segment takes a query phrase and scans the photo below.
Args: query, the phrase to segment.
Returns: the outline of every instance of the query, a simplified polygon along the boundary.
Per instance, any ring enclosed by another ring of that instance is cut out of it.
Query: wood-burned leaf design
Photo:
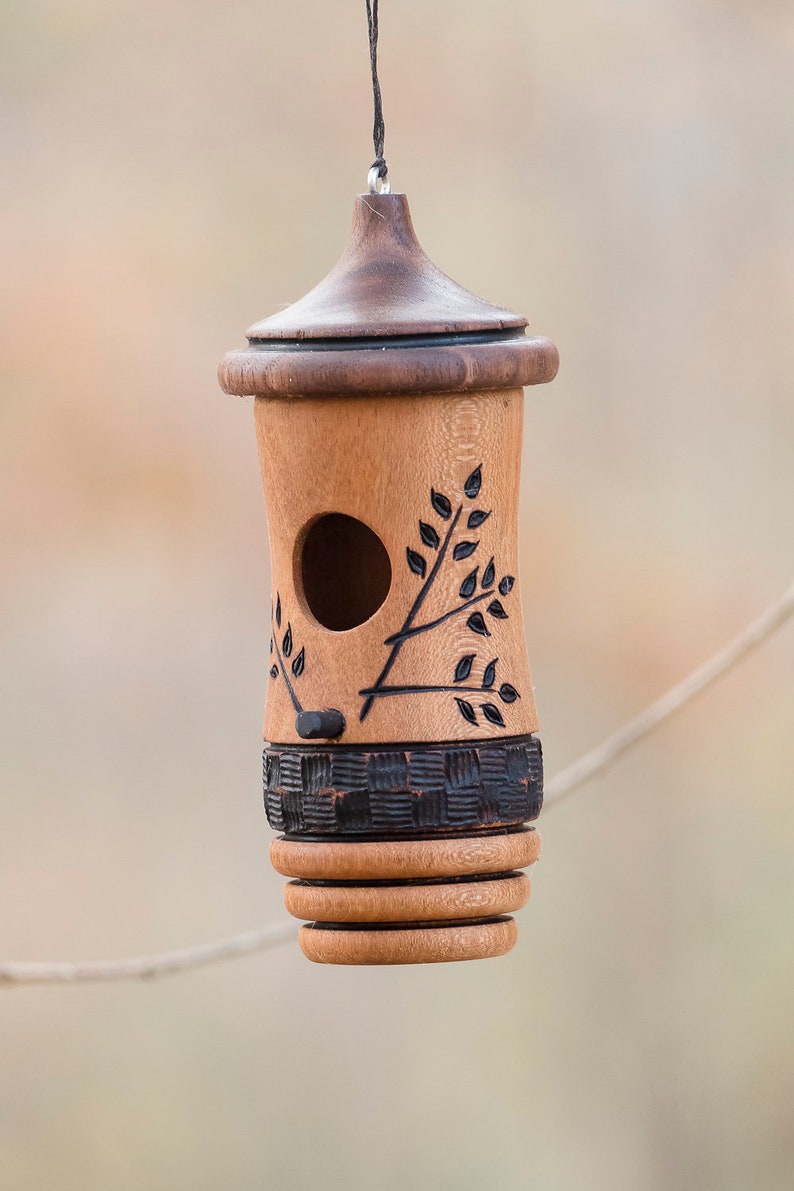
[[[272,679],[276,679],[279,674],[279,667],[274,663],[271,667],[269,672]]]
[[[474,632],[483,636],[491,636],[490,632],[487,627],[481,612],[477,611],[471,615],[466,622],[468,627]]]
[[[515,583],[515,577],[507,575],[501,579],[498,587],[499,593],[503,596],[509,595],[512,590]]]
[[[467,599],[473,595],[476,588],[478,568],[475,568],[464,580],[459,590],[460,598]]]
[[[446,521],[450,518],[452,511],[451,503],[447,497],[431,488],[431,504],[436,513]]]
[[[293,661],[291,667],[293,675],[297,678],[301,676],[305,668],[305,649],[303,646]]]
[[[488,518],[491,514],[492,510],[484,510],[478,509],[471,512],[468,518],[467,525],[469,529],[475,529],[481,526]]]
[[[269,649],[269,653],[272,654],[273,652],[274,644],[272,636],[270,638]]]
[[[459,561],[470,557],[476,549],[479,543],[468,541],[460,541],[455,547],[453,551],[453,560]]]
[[[495,579],[495,572],[494,559],[492,556],[484,571],[482,576],[481,583],[483,589],[488,589],[493,586]]]
[[[475,654],[469,654],[463,656],[456,665],[454,676],[454,680],[456,683],[464,681],[468,678],[471,672],[473,662],[476,656]]]
[[[482,481],[481,466],[478,466],[469,476],[465,482],[464,487],[464,492],[467,498],[472,499],[476,498],[480,491]]]
[[[438,549],[440,542],[439,536],[435,528],[431,525],[420,520],[419,525],[421,540],[425,545],[434,549]]]
[[[498,619],[507,619],[508,615],[499,599],[494,599],[488,606],[487,610],[489,614]]]
[[[499,658],[496,658],[489,662],[484,671],[482,685],[484,689],[489,689],[493,686],[495,679],[496,666]]]
[[[426,561],[422,555],[408,547],[406,553],[408,565],[412,572],[424,578],[426,573]]]
[[[475,710],[471,703],[461,698],[455,697],[455,701],[458,706],[461,715],[469,722],[473,724],[477,724],[477,718]]]
[[[505,722],[501,713],[495,705],[490,703],[482,704],[481,709],[486,719],[490,722],[496,725],[503,726]]]
[[[283,639],[282,646],[283,653],[285,657],[289,658],[292,652],[293,646],[293,638],[291,626],[288,622],[287,629]]]
[[[510,704],[520,697],[516,689],[509,683],[503,683],[499,689],[499,698],[505,703]]]
[[[277,600],[275,614],[276,625],[279,629],[281,627],[282,619],[282,610],[281,608],[280,593],[277,597]]]

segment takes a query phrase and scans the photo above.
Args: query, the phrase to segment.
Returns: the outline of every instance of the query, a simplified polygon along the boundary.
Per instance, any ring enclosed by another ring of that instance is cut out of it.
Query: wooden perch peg
[[[269,523],[273,583],[264,752],[265,802],[270,826],[283,833],[271,852],[274,866],[288,877],[286,908],[315,924],[301,931],[301,946],[310,959],[339,963],[404,963],[476,958],[501,954],[515,943],[515,924],[507,915],[526,901],[529,881],[514,870],[533,863],[539,846],[536,831],[521,826],[537,817],[542,802],[542,761],[519,599],[517,529],[523,386],[552,380],[559,362],[553,343],[526,335],[526,319],[466,292],[432,264],[417,242],[404,194],[370,194],[356,199],[351,240],[331,274],[299,302],[250,328],[248,349],[229,353],[219,368],[222,387],[231,394],[252,395]]]

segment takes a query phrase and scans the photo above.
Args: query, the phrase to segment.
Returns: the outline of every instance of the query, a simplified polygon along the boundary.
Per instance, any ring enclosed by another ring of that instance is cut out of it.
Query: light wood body
[[[537,729],[536,708],[528,669],[518,581],[517,519],[523,390],[399,397],[345,397],[259,398],[254,411],[268,512],[274,607],[281,606],[281,626],[272,625],[277,646],[289,627],[293,651],[304,649],[305,665],[298,679],[287,672],[293,691],[305,709],[338,708],[346,719],[342,744],[475,740],[529,734]],[[324,513],[342,513],[362,521],[380,537],[391,560],[392,585],[384,603],[366,623],[341,633],[329,630],[314,619],[302,591],[300,557],[304,535],[315,520]],[[428,623],[457,607],[463,609],[435,628],[405,640],[384,685],[391,687],[449,687],[453,690],[397,694],[376,698],[363,722],[361,691],[373,687],[392,651],[384,642],[400,630],[424,580],[409,567],[407,548],[421,555],[429,572],[439,552],[422,543],[419,521],[431,526],[441,540],[459,506],[463,506],[442,564],[414,624]],[[281,673],[269,681],[264,730],[265,739],[279,743],[297,742],[295,704]],[[431,505],[431,490],[447,496],[454,512],[446,522]],[[475,499],[464,496],[464,482],[480,468],[482,483]],[[474,604],[459,596],[462,583],[477,568]],[[469,678],[456,683],[455,670],[461,658],[475,653]],[[486,664],[498,658],[492,690],[480,691]],[[466,620],[479,610],[489,637],[473,632]],[[479,709],[485,703],[497,708],[504,725],[491,723]],[[506,681],[520,696],[505,704],[496,693]],[[477,545],[468,557],[455,561],[454,548],[465,541]],[[477,723],[468,722],[458,707],[458,696],[474,708]],[[489,514],[480,526],[468,530],[467,521],[475,509]],[[495,577],[487,590],[480,582],[492,557]],[[501,596],[498,585],[507,575],[512,581],[510,593]],[[503,607],[504,619],[487,613],[495,600]]]

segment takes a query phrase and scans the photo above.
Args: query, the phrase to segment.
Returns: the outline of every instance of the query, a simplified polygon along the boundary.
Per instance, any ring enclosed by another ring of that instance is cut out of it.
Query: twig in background
[[[602,773],[625,752],[656,729],[662,723],[718,678],[741,662],[748,654],[767,640],[794,615],[794,585],[793,581],[781,598],[751,623],[710,659],[598,746],[560,773],[546,785],[546,805],[555,804],[586,782]],[[0,984],[72,983],[153,979],[268,950],[293,938],[298,928],[291,922],[282,922],[213,942],[151,956],[106,960],[66,962],[0,962]]]
[[[293,922],[274,923],[259,930],[244,932],[217,941],[151,956],[131,957],[118,960],[96,960],[69,962],[0,962],[0,984],[66,983],[153,979],[267,950],[293,938],[298,928]]]
[[[774,634],[794,613],[794,581],[779,600],[749,624],[724,647],[697,669],[600,744],[561,772],[546,785],[544,806],[556,803],[587,781],[602,773],[620,756],[722,675],[739,663],[752,651]]]

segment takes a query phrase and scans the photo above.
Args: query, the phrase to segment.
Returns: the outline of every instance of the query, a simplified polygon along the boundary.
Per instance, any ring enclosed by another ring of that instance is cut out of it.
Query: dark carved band
[[[430,829],[457,829],[514,824],[536,819],[542,806],[542,752],[539,738],[531,736],[468,744],[392,746],[362,750],[345,747],[323,749],[271,744],[264,749],[264,786],[266,814],[271,828],[294,836],[424,832]]]

